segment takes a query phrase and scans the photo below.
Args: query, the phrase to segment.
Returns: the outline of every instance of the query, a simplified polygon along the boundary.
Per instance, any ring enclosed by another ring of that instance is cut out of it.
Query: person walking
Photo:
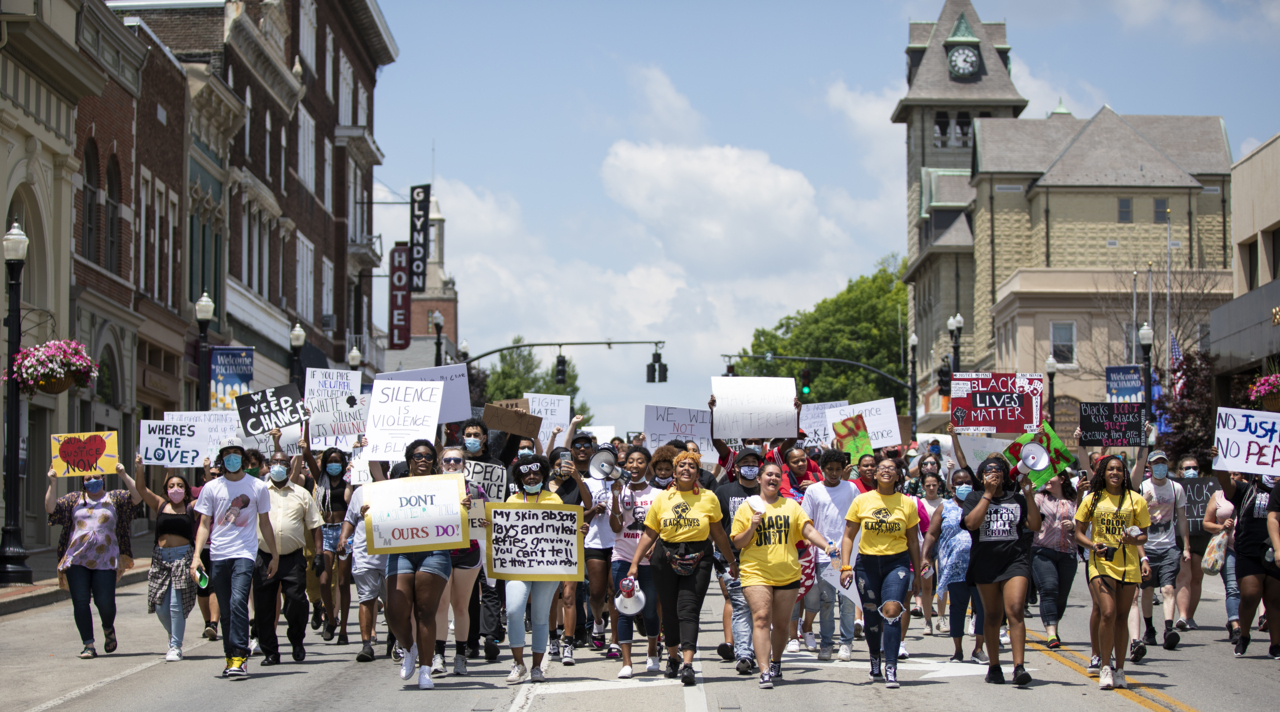
[[[727,565],[722,565],[723,569],[720,578],[726,594],[726,603],[731,609],[732,654],[736,662],[735,667],[739,675],[749,675],[758,669],[752,638],[752,620],[750,608],[742,592],[740,580],[730,574]],[[735,457],[730,470],[735,476],[716,490],[716,496],[720,505],[722,523],[727,534],[732,524],[737,509],[749,498],[758,495],[760,490],[759,479],[761,456],[753,450],[744,450]],[[659,448],[654,460],[655,464],[664,453],[663,448]]]
[[[1186,500],[1185,492],[1181,484],[1169,478],[1169,460],[1164,452],[1156,449],[1147,456],[1152,478],[1142,482],[1139,490],[1147,505],[1151,523],[1143,549],[1153,574],[1140,585],[1141,611],[1134,610],[1131,614],[1129,624],[1132,639],[1129,657],[1131,662],[1138,663],[1144,656],[1148,646],[1154,646],[1157,641],[1153,617],[1154,592],[1158,586],[1163,599],[1163,646],[1165,650],[1175,650],[1180,641],[1180,633],[1174,628],[1176,604],[1176,582],[1182,566],[1189,565],[1191,554],[1188,522],[1185,514]]]
[[[622,585],[644,528],[644,519],[661,491],[651,486],[647,477],[650,458],[648,451],[641,446],[633,446],[625,459],[626,487],[622,487],[623,480],[617,480],[611,490],[609,521],[615,535],[611,566],[615,597],[622,594]],[[646,672],[659,672],[661,663],[658,647],[660,625],[657,612],[658,596],[653,581],[651,562],[646,558],[637,569],[634,585],[644,597],[644,605],[639,616],[643,624],[647,643]],[[633,633],[636,616],[619,610],[617,629],[623,664],[618,674],[619,679],[629,679],[633,673]]]
[[[843,662],[850,662],[855,635],[856,607],[854,600],[840,594],[836,587],[821,576],[833,563],[832,554],[838,554],[838,542],[842,540],[847,512],[859,492],[847,479],[852,470],[844,452],[829,450],[822,454],[819,463],[823,476],[821,486],[812,486],[807,489],[801,508],[829,544],[837,544],[836,551],[829,554],[825,548],[819,548],[815,574],[817,578],[816,588],[819,596],[819,660],[831,660],[835,640],[835,610],[838,605],[840,615],[840,643],[838,659]]]
[[[268,472],[270,505],[268,516],[271,525],[270,529],[259,533],[258,549],[253,571],[254,620],[259,644],[264,656],[262,667],[280,665],[279,644],[277,630],[277,600],[283,596],[282,612],[287,624],[287,637],[291,645],[291,657],[296,663],[305,660],[304,642],[309,605],[306,595],[306,565],[303,550],[305,541],[310,538],[318,549],[322,546],[321,527],[324,522],[311,494],[291,481],[291,476],[303,467],[302,456],[295,456],[291,463],[283,451],[276,451],[272,455]],[[272,549],[267,546],[268,539],[276,544]]]
[[[148,612],[156,614],[169,637],[169,648],[166,654],[166,662],[182,661],[186,618],[195,606],[197,587],[188,574],[193,557],[193,543],[195,527],[194,512],[191,507],[194,498],[185,478],[171,472],[165,475],[162,488],[163,497],[154,493],[141,481],[137,483],[144,504],[156,510],[155,546],[148,575]],[[135,458],[135,472],[143,472],[141,455]]]
[[[1239,621],[1240,615],[1240,592],[1236,574],[1236,560],[1234,530],[1235,526],[1235,507],[1223,494],[1222,490],[1216,490],[1207,505],[1203,521],[1203,529],[1213,537],[1226,531],[1226,546],[1220,573],[1224,588],[1224,601],[1227,617],[1226,627],[1229,637],[1229,643],[1234,647],[1242,635]],[[1232,473],[1231,477],[1238,487],[1245,481],[1244,476],[1239,473]]]
[[[449,626],[449,609],[453,611],[455,647],[453,662],[453,675],[464,676],[468,674],[467,660],[467,641],[471,627],[470,608],[472,595],[476,588],[476,581],[481,571],[481,549],[477,539],[471,539],[468,547],[451,550],[451,573],[444,589],[436,616],[436,637],[434,654],[432,658],[432,674],[447,675],[445,659]],[[450,446],[441,451],[442,473],[456,473],[465,476],[465,459],[469,448]],[[484,504],[488,499],[483,490],[475,483],[468,480],[464,483],[473,507],[479,507],[477,521],[483,518]],[[483,536],[477,530],[475,536]]]
[[[1075,520],[1079,496],[1072,484],[1068,473],[1058,473],[1046,483],[1043,489],[1035,494],[1035,504],[1043,519],[1040,531],[1036,533],[1032,543],[1032,573],[1040,596],[1039,611],[1047,638],[1047,648],[1054,649],[1061,647],[1058,626],[1066,607],[1078,567],[1077,548],[1074,536]]]
[[[949,617],[949,633],[954,644],[954,654],[947,662],[964,662],[963,639],[966,628],[965,622],[968,609],[972,605],[975,643],[969,659],[975,664],[987,664],[989,659],[984,649],[984,631],[985,619],[982,601],[977,586],[966,581],[972,542],[971,534],[962,526],[964,502],[973,491],[972,477],[966,465],[952,473],[950,487],[955,497],[946,499],[931,521],[923,549],[928,550],[936,544],[938,551],[938,591],[947,593]]]
[[[365,529],[365,520],[369,506],[365,501],[365,489],[362,485],[354,486],[340,535],[338,554],[341,558],[349,550],[352,561],[352,577],[355,584],[358,603],[358,621],[361,640],[361,648],[356,657],[357,662],[372,662],[376,656],[373,646],[380,594],[386,577],[387,554],[368,554]]]

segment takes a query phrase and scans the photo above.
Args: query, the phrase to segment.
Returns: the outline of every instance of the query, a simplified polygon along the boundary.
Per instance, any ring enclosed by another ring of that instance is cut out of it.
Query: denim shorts
[[[447,580],[452,573],[451,552],[447,550],[431,551],[389,554],[387,559],[386,570],[386,576],[402,574],[412,574],[420,572],[433,574]]]
[[[321,527],[323,550],[336,553],[342,527],[342,523],[323,523]],[[348,550],[349,546],[351,536],[348,539]]]

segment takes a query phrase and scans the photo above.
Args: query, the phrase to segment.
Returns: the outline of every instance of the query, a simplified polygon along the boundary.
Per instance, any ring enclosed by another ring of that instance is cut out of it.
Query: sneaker
[[[224,679],[229,676],[229,671],[231,667],[231,657],[224,657],[225,665],[221,675]],[[83,652],[82,655],[83,658]]]
[[[989,663],[989,658],[987,654],[984,650],[976,650],[971,654],[970,661],[974,663],[974,664],[985,665]]]
[[[660,657],[646,657],[646,672],[653,673],[661,671],[661,661]]]
[[[1136,663],[1140,662],[1147,652],[1147,648],[1143,641],[1139,640],[1135,640],[1131,642],[1129,656],[1131,662]]]
[[[680,659],[675,657],[668,657],[667,666],[664,675],[666,678],[673,679],[677,677],[678,675],[681,663]]]
[[[738,660],[735,667],[738,674],[741,675],[750,675],[754,666],[753,661],[749,658],[744,657]]]
[[[874,681],[882,679],[881,664],[881,659],[877,656],[870,656],[870,662],[869,679]]]
[[[910,655],[905,646],[905,642],[900,642],[898,654],[898,658],[905,660],[910,658]]]
[[[798,639],[792,638],[787,644],[785,650],[788,653],[795,653],[799,652],[800,642]]]
[[[619,671],[618,676],[619,679],[630,679],[633,674],[633,670],[632,666],[628,665],[624,665]]]
[[[249,643],[249,656],[252,656],[259,651],[259,640],[255,637],[251,637]]]
[[[1099,674],[1101,666],[1101,660],[1099,656],[1095,655],[1091,657],[1087,670],[1087,674],[1094,675]]]
[[[1123,668],[1116,668],[1113,672],[1113,685],[1115,689],[1128,689],[1129,685]]]
[[[1234,653],[1237,658],[1242,657],[1246,654],[1251,638],[1248,636],[1241,633],[1235,645],[1235,651]]]
[[[803,634],[804,644],[807,650],[814,653],[818,649],[815,637],[812,632],[807,632]]]
[[[679,674],[682,684],[687,687],[696,685],[696,672],[691,664],[685,663],[680,668]]]
[[[86,645],[79,655],[80,659],[92,659],[97,657],[96,650],[93,645]],[[228,666],[229,668],[229,661]],[[224,675],[225,677],[225,670]]]
[[[723,642],[717,646],[717,654],[726,662],[734,659],[734,652],[733,645],[727,642]]]
[[[560,641],[557,639],[549,642],[548,656],[553,659],[559,659],[561,648]]]
[[[885,687],[889,689],[896,689],[900,687],[896,677],[896,665],[886,665],[884,670],[885,676]]]
[[[1114,689],[1114,682],[1112,669],[1108,666],[1104,666],[1100,668],[1099,677],[1099,681],[1098,685],[1100,690],[1110,690]]]
[[[323,627],[321,634],[322,639],[327,642],[332,640],[335,636],[337,627],[337,623],[326,622]]]
[[[1269,646],[1268,656],[1274,659],[1280,660],[1280,644],[1273,644]]]
[[[443,655],[439,654],[434,654],[430,667],[431,674],[446,675],[446,663]]]
[[[758,685],[759,689],[772,689],[774,685],[768,672],[766,671],[760,673]]]
[[[517,664],[513,663],[511,670],[506,679],[507,684],[517,684],[523,681],[528,672],[527,668],[522,664]]]
[[[542,683],[546,681],[545,675],[543,669],[540,667],[535,667],[530,670],[530,683]]]
[[[1175,628],[1180,631],[1185,631],[1189,630],[1188,621],[1184,618],[1178,618],[1174,624]]]
[[[936,631],[939,633],[950,633],[949,621],[948,617],[942,616],[944,617],[940,617],[936,625]]]
[[[837,659],[842,662],[847,662],[851,661],[851,646],[847,645],[841,645],[838,654]]]
[[[854,626],[854,636],[855,640],[862,640],[864,637],[864,622],[860,619],[856,619]]]
[[[823,661],[828,661],[832,659],[833,655],[833,648],[829,645],[823,645],[818,652],[818,660]]]
[[[784,678],[781,666],[781,662],[773,662],[771,661],[768,667],[768,672],[771,678],[776,680]]]
[[[468,675],[468,666],[465,655],[455,655],[453,662],[453,667],[452,674],[460,676],[464,676]]]
[[[1229,635],[1229,643],[1233,646],[1237,643],[1241,635],[1240,628],[1237,626],[1232,628],[1229,623],[1227,626]]]
[[[1157,644],[1155,628],[1148,628],[1141,639],[1144,644],[1150,646],[1154,646]]]
[[[363,663],[372,662],[375,658],[375,654],[371,642],[366,642],[356,657],[356,661]]]
[[[956,652],[946,661],[949,663],[961,663],[965,662],[965,658],[961,652]]]
[[[230,660],[230,666],[224,671],[224,675],[228,677],[245,677],[248,675],[247,668],[247,657],[232,657]]]
[[[1047,647],[1050,649],[1059,649],[1061,646],[1061,641],[1057,636],[1053,636],[1047,640]]]
[[[1032,677],[1026,670],[1024,665],[1020,664],[1015,666],[1014,671],[1014,684],[1018,686],[1026,686],[1032,681]]]
[[[167,662],[175,662],[180,661],[184,658],[180,647],[170,647],[165,658]]]
[[[1185,629],[1195,631],[1193,630],[1198,630],[1198,626],[1193,618],[1189,618],[1185,620]]]
[[[404,651],[399,646],[394,643],[394,640],[388,640],[388,655],[392,660],[394,662],[399,663],[403,660]]]
[[[500,653],[500,649],[496,641],[492,638],[486,638],[484,645],[484,652],[485,660],[491,662],[496,661]],[[557,654],[558,652],[558,641],[557,644]]]
[[[1011,639],[1008,634],[1007,627],[1002,626],[1000,630],[999,639],[1001,647],[1008,647],[1011,643]]]
[[[435,687],[431,677],[431,668],[424,666],[419,668],[418,681],[418,689],[432,689]]]
[[[561,664],[565,666],[574,666],[575,664],[573,648],[571,641],[566,641],[566,643],[561,646],[560,656]]]
[[[592,635],[590,644],[593,650],[599,651],[604,649],[606,645],[605,638],[603,635],[598,636]]]
[[[606,653],[605,652],[605,657],[609,659],[617,659],[621,657],[621,649],[619,645],[615,644],[610,644]]]
[[[1005,680],[1002,669],[999,665],[988,665],[988,670],[985,679],[985,683],[1001,685],[1005,684]]]
[[[217,621],[206,621],[203,633],[203,637],[211,641],[215,641],[218,639],[217,630]]]
[[[414,671],[417,666],[417,656],[418,650],[415,642],[409,650],[399,649],[402,656],[400,677],[406,681],[412,678]]]
[[[1180,641],[1180,634],[1175,630],[1168,630],[1164,632],[1163,648],[1167,650],[1175,650]]]

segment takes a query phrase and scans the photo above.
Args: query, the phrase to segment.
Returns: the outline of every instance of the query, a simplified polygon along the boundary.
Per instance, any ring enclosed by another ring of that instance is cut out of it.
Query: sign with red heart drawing
[[[115,431],[85,433],[57,434],[51,436],[51,450],[53,457],[51,467],[59,477],[72,477],[99,474],[109,474],[115,472],[115,466],[118,461],[118,439]]]

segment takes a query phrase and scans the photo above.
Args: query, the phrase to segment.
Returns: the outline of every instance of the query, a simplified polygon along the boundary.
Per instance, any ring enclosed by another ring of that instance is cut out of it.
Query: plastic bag
[[[1202,560],[1202,570],[1209,575],[1218,575],[1225,563],[1225,555],[1227,548],[1227,531],[1222,531],[1211,539],[1208,544]]]

